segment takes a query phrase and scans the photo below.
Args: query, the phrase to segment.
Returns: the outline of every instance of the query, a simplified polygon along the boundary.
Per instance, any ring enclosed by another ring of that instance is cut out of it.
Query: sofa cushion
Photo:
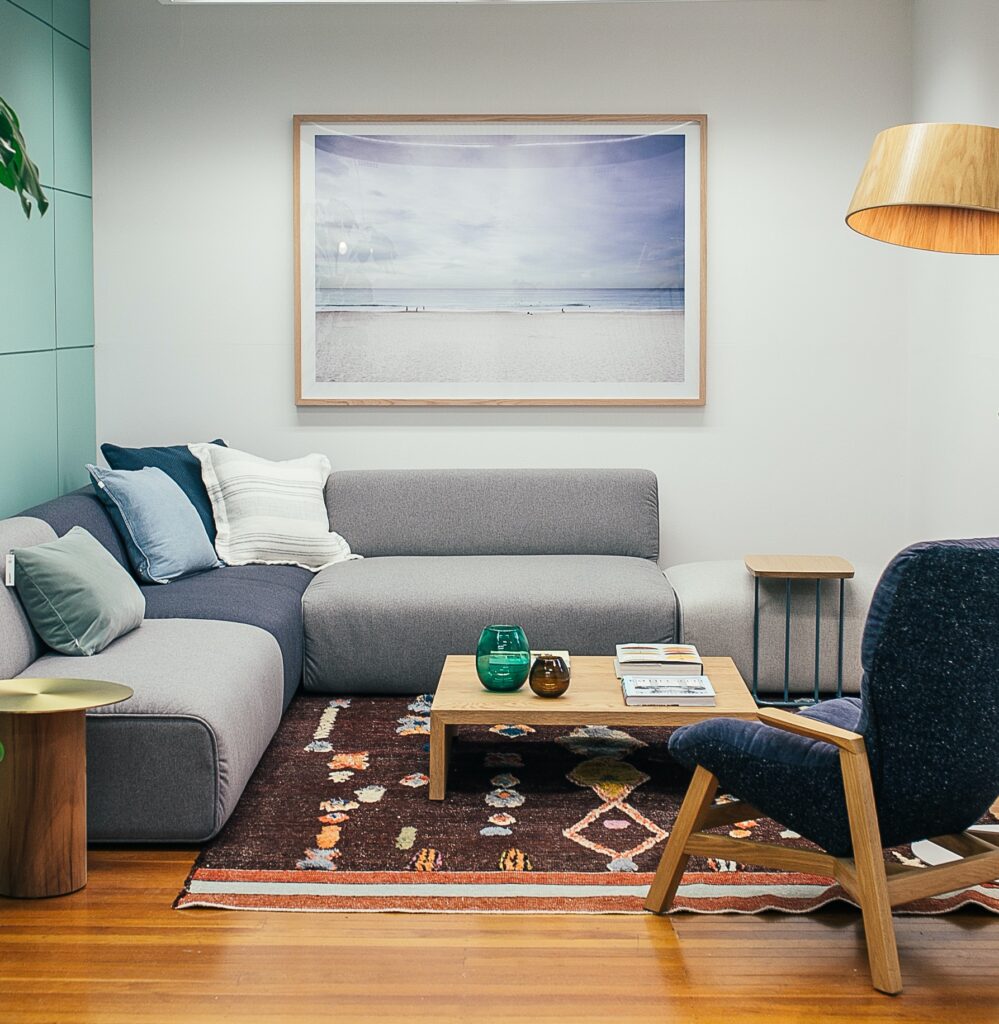
[[[325,491],[330,524],[364,557],[404,555],[441,555],[600,554],[657,559],[659,548],[658,492],[656,475],[648,470],[568,469],[339,471],[331,474]]]
[[[108,549],[118,562],[131,572],[131,568],[124,544],[106,509],[88,484],[87,487],[56,498],[27,510],[22,515],[36,518],[48,523],[58,536],[63,536],[74,526],[82,526]]]
[[[10,678],[21,672],[42,653],[43,645],[32,626],[14,588],[0,586],[0,678]],[[0,563],[12,548],[25,547],[48,542],[56,538],[56,534],[48,524],[40,520],[25,516],[0,520]]]
[[[147,602],[146,619],[207,619],[246,623],[266,630],[278,641],[283,659],[284,707],[289,701],[301,682],[303,649],[302,594],[314,576],[308,570],[288,566],[227,566],[177,581],[165,587],[153,584],[141,587]]]
[[[343,693],[420,693],[434,690],[447,653],[473,653],[482,627],[495,622],[515,622],[523,627],[533,648],[566,649],[577,655],[613,655],[615,644],[630,641],[669,641],[673,638],[674,600],[670,586],[653,562],[640,558],[593,555],[538,555],[528,556],[384,557],[339,564],[321,572],[303,596],[306,644],[305,688],[310,690]]]
[[[277,642],[265,630],[239,623],[174,619],[167,621],[150,621],[88,660],[49,654],[34,662],[22,676],[93,678],[124,683],[134,689],[134,696],[123,703],[91,711],[87,715],[88,822],[91,841],[201,841],[216,833],[231,813],[257,763],[279,724],[282,708],[282,664]]]

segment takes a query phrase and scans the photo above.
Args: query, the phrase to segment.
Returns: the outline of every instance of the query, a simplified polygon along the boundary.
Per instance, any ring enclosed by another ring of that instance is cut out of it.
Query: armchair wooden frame
[[[963,858],[958,861],[925,868],[886,863],[882,849],[870,769],[862,735],[777,709],[762,709],[757,713],[763,723],[838,747],[854,856],[850,858],[835,857],[825,852],[784,848],[777,845],[708,834],[704,830],[759,816],[759,812],[743,801],[713,805],[719,779],[702,767],[696,769],[651,886],[644,908],[658,914],[670,909],[690,855],[716,856],[756,865],[833,877],[861,908],[873,986],[883,993],[898,994],[903,990],[891,909],[918,899],[999,878],[999,836],[969,831],[933,838],[933,842]]]

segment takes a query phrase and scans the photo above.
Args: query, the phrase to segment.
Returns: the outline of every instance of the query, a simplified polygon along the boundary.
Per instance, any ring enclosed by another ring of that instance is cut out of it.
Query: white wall
[[[912,534],[923,536],[995,536],[999,528],[999,258],[914,252],[905,254],[911,277],[911,398]],[[916,0],[914,27],[914,120],[999,124],[999,5],[993,0]]]
[[[738,556],[752,550],[835,551],[858,560],[886,558],[910,536],[906,513],[906,340],[899,321],[906,294],[905,260],[843,227],[843,214],[875,131],[908,119],[911,101],[911,5],[909,0],[547,6],[165,7],[151,0],[93,0],[93,42],[98,439],[128,444],[173,442],[222,434],[232,443],[274,458],[325,450],[337,467],[646,465],[660,473],[665,561]],[[503,112],[707,112],[709,115],[708,404],[702,409],[296,409],[293,400],[291,115],[308,113]]]

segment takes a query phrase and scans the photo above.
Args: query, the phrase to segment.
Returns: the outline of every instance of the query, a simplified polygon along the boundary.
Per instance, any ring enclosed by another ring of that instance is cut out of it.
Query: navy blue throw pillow
[[[137,448],[128,448],[106,443],[101,445],[101,452],[112,470],[137,470],[150,467],[162,470],[176,482],[194,506],[205,528],[208,537],[214,546],[217,533],[213,516],[212,506],[201,476],[201,463],[184,445]],[[209,443],[225,446],[223,439],[216,439]]]

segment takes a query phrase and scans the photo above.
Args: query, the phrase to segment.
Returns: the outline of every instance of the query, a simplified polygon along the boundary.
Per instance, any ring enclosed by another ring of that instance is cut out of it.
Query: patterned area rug
[[[220,907],[245,910],[586,913],[638,913],[690,776],[666,754],[667,730],[590,727],[537,730],[516,724],[459,730],[454,742],[446,800],[432,803],[427,794],[429,698],[298,698],[292,705],[227,826],[201,853],[175,907]],[[679,892],[677,908],[700,912],[809,911],[845,895],[831,879],[743,867],[728,860],[693,860]],[[911,905],[908,912],[942,913],[972,902],[999,913],[999,887],[993,883]],[[808,846],[798,835],[767,819],[740,822],[722,832],[790,845]],[[939,848],[921,844],[887,854],[906,863],[933,862]]]

